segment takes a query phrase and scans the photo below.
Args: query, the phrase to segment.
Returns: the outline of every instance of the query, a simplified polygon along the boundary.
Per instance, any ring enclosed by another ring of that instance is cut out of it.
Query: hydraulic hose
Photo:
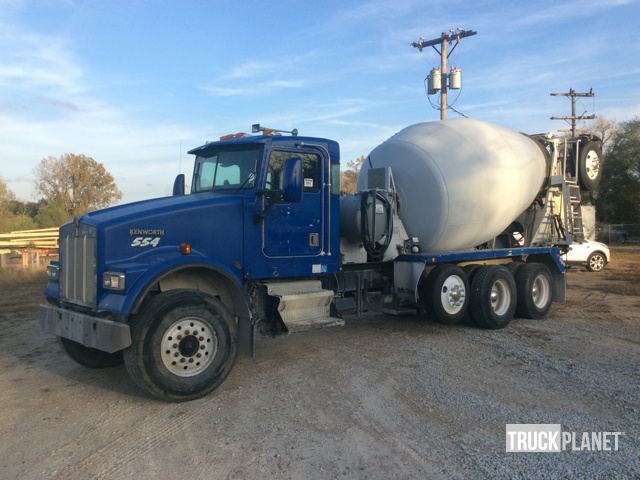
[[[376,189],[374,190],[364,191],[360,192],[361,198],[361,234],[363,246],[372,261],[377,261],[381,260],[391,241],[393,226],[393,217],[392,204],[385,192]],[[378,242],[376,238],[376,207],[378,203],[382,204],[385,211],[386,221],[386,225],[384,233],[384,239],[382,243]],[[371,198],[371,219],[368,214],[369,202]]]

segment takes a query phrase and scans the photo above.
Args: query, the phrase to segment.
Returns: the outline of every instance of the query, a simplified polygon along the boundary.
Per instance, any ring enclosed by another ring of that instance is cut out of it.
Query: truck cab
[[[130,325],[160,297],[171,292],[197,292],[226,312],[229,334],[242,352],[253,354],[257,313],[248,296],[256,294],[260,281],[303,278],[335,274],[339,269],[339,148],[336,142],[322,138],[270,135],[234,136],[228,139],[207,143],[190,151],[195,157],[190,194],[184,195],[184,177],[177,177],[173,196],[142,201],[91,212],[62,226],[60,230],[60,260],[49,267],[49,281],[44,294],[49,304],[43,307],[41,317],[46,329],[59,336],[70,355],[83,364],[90,363],[86,358],[104,353],[116,362],[135,339]]]

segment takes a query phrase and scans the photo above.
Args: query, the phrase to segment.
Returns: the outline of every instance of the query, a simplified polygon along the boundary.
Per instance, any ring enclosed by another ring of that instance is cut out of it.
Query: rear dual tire
[[[516,313],[518,317],[532,319],[541,319],[546,316],[551,306],[552,300],[552,277],[548,268],[544,265],[540,263],[529,263],[521,266],[516,273],[517,301],[517,306]]]
[[[490,265],[481,267],[475,272],[471,286],[471,290],[469,307],[471,317],[476,325],[489,329],[500,329],[506,327],[513,318],[517,303],[515,281],[509,269],[501,266]]]
[[[522,318],[539,319],[546,317],[552,302],[552,277],[548,268],[540,263],[514,263],[506,267],[494,265],[483,266],[469,265],[463,268],[453,265],[439,265],[430,272],[420,291],[421,300],[430,317],[437,322],[445,324],[458,324],[467,316],[479,327],[490,329],[498,329],[506,327],[516,315]]]

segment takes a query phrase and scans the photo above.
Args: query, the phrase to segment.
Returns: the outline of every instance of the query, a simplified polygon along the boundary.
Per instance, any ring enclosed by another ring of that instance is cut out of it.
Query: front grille
[[[73,226],[69,229],[65,229],[61,232],[60,245],[60,286],[61,300],[89,307],[94,307],[96,298],[96,237],[94,228],[83,225]]]

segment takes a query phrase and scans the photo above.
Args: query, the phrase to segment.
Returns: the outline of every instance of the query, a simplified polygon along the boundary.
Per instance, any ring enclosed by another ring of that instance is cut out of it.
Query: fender
[[[251,312],[249,299],[247,293],[236,275],[222,265],[211,262],[204,258],[183,257],[173,260],[168,266],[166,263],[148,271],[136,281],[133,287],[127,294],[122,310],[125,315],[129,315],[137,313],[150,289],[162,278],[181,270],[196,268],[204,269],[221,276],[226,280],[233,303],[232,308],[238,324],[238,346],[241,353],[251,356],[255,356],[255,323]]]

